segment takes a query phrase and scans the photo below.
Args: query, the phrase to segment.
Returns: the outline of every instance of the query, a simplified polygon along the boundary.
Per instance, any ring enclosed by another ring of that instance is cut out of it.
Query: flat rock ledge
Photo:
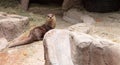
[[[100,37],[94,37],[87,34],[81,33],[72,32],[67,30],[53,29],[55,30],[52,30],[47,33],[46,34],[44,38],[43,45],[44,43],[44,50],[45,54],[44,52],[45,60],[45,65],[120,65],[120,61],[119,63],[120,57],[120,44],[112,42],[108,40],[99,38]]]
[[[29,18],[27,17],[22,16],[13,14],[9,14],[2,12],[0,12],[0,38],[4,37],[9,41],[13,40],[15,38],[21,34],[29,25]]]

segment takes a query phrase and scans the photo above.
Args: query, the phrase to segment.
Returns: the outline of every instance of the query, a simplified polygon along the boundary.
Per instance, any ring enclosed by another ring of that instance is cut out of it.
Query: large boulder
[[[49,32],[45,35],[44,42],[44,50],[45,54],[44,52],[45,60],[45,65],[74,65],[71,59],[72,59],[71,56],[71,51],[69,37],[69,33],[68,35],[69,32],[65,30],[64,29],[61,33],[61,30],[53,30]]]
[[[102,39],[98,37],[94,37],[83,33],[79,33],[71,32],[67,30],[57,30],[55,29],[50,31],[45,35],[44,39],[44,43],[45,59],[45,65],[120,65],[120,61],[119,63],[120,57],[120,44],[114,43],[108,40]]]
[[[28,27],[29,21],[28,17],[21,16],[12,14],[8,14],[6,13],[0,12],[0,38],[4,37],[9,41],[10,41],[17,37],[18,36]]]

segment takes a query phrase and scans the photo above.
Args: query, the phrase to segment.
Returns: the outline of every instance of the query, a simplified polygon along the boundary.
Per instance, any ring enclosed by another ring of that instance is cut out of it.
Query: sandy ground
[[[120,43],[120,28],[119,30],[120,26],[120,14],[119,12],[115,13],[108,13],[104,14],[96,13],[91,13],[85,12],[88,14],[93,17],[96,21],[95,26],[94,25],[93,29],[90,34],[92,35],[96,35],[95,34],[100,36],[104,38],[112,40],[112,41]],[[24,61],[23,65],[44,65],[44,50],[42,41],[39,41],[25,46],[21,46],[20,48],[27,49],[31,50],[29,55],[27,59],[24,59]],[[56,7],[30,7],[29,12],[32,12],[32,16],[33,14],[38,15],[35,17],[42,16],[46,15],[44,14],[52,13],[56,14],[57,22],[56,28],[60,28],[61,29],[66,28],[72,25],[74,25],[70,23],[63,20],[62,17],[62,12],[60,8]],[[30,22],[31,24],[31,26],[36,25],[38,25],[39,22],[37,22],[37,23],[33,21],[34,22]],[[43,19],[42,24],[45,20],[44,16]],[[41,26],[41,21],[40,24]]]
[[[94,18],[96,20],[95,27],[94,27],[92,32],[91,33],[92,35],[95,34],[103,38],[108,39],[114,42],[120,43],[120,32],[119,34],[120,30],[120,13],[118,12],[115,12],[111,13],[102,13],[104,14],[98,13],[87,13]]]

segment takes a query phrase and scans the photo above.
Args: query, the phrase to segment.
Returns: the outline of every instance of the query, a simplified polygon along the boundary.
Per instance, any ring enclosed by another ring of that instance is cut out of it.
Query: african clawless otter
[[[56,19],[55,15],[51,14],[48,14],[47,17],[45,24],[44,24],[40,26],[38,26],[32,29],[29,34],[28,37],[22,40],[17,41],[10,44],[8,47],[15,47],[16,46],[28,44],[36,41],[42,40],[46,32],[48,32],[50,30],[55,28],[56,24]]]

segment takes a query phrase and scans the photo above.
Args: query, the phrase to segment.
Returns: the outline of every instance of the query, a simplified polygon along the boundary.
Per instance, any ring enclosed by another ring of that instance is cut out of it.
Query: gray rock
[[[80,14],[77,10],[78,9],[72,9],[68,10],[68,11],[64,13],[63,19],[68,22],[73,23],[83,23],[82,19],[81,21],[81,16],[83,16],[81,12]]]
[[[64,13],[63,19],[68,22],[75,23],[85,23],[91,25],[92,25],[96,22],[93,17],[90,16],[82,12],[81,12],[76,9],[72,9],[68,10],[68,11]]]
[[[82,21],[87,24],[90,25],[94,25],[96,21],[93,19],[94,18],[88,15],[83,15],[85,16],[81,16]]]
[[[21,16],[12,14],[2,13],[0,15],[0,38],[3,37],[4,37],[9,41],[10,41],[17,37],[18,36],[28,27],[29,21],[28,17]]]
[[[73,25],[69,27],[68,26],[68,30],[80,33],[89,33],[91,28],[88,24],[83,23],[80,23]]]
[[[62,5],[62,9],[65,10],[69,10],[71,8],[82,8],[81,4],[82,0],[64,0]]]
[[[67,30],[61,30],[55,29],[53,30],[52,30],[47,33],[46,34],[44,38],[44,42],[45,58],[45,65],[120,65],[120,61],[119,63],[120,57],[120,44],[114,43],[108,40],[103,39],[96,37],[91,36],[83,33],[79,33],[79,34],[75,32],[71,32]]]

